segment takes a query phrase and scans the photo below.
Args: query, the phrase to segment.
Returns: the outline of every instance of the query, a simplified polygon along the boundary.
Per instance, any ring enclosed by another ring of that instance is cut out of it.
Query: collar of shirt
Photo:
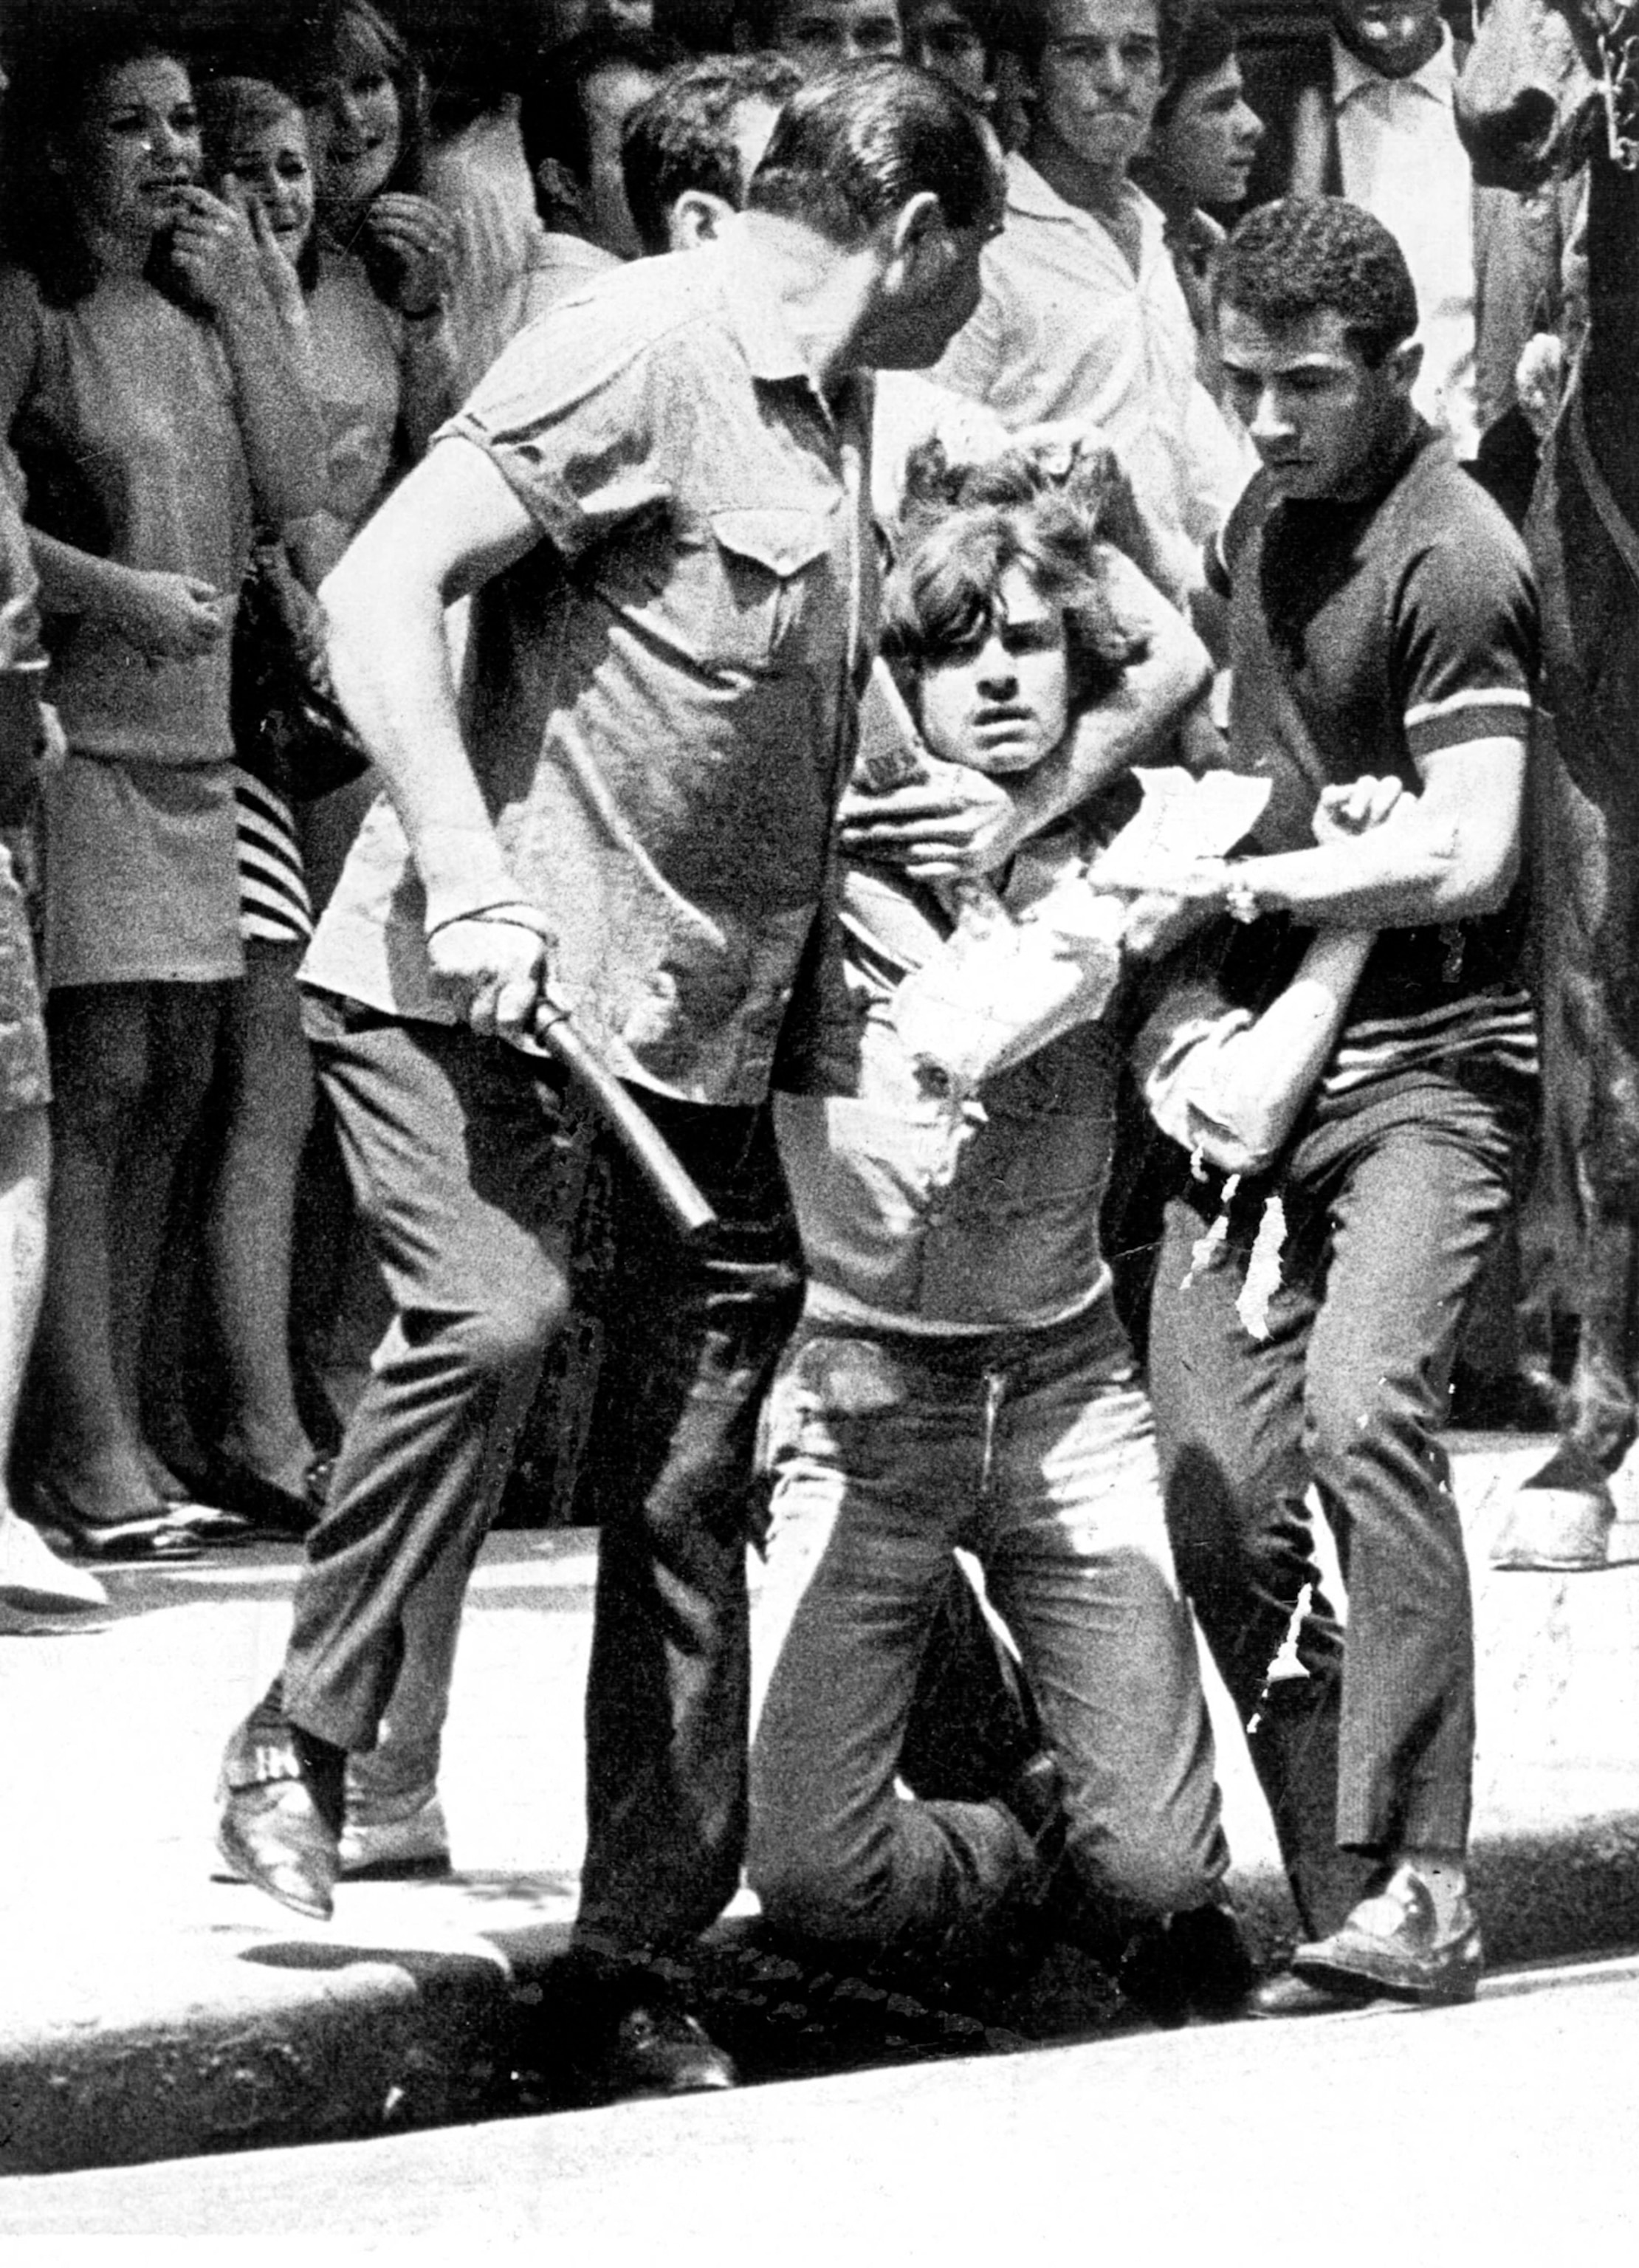
[[[1441,45],[1417,70],[1396,80],[1371,68],[1332,34],[1333,85],[1333,109],[1339,112],[1358,97],[1396,88],[1408,88],[1447,109],[1452,107],[1457,76],[1453,43],[1449,27],[1443,32]]]
[[[583,276],[587,279],[617,269],[624,264],[619,256],[572,232],[540,230],[531,244],[526,266],[529,270],[549,270],[567,276]]]
[[[1107,239],[1109,232],[1096,215],[1065,200],[1018,151],[1008,154],[1006,202],[1009,210],[1035,219],[1052,221],[1084,229],[1091,226]],[[1146,250],[1160,240],[1162,217],[1159,207],[1130,180],[1125,186],[1128,198],[1139,217]],[[1006,245],[1005,231],[998,242]]]
[[[752,247],[737,233],[729,241],[684,254],[691,263],[709,261],[717,296],[754,379],[763,383],[797,382],[805,387],[832,424],[856,433],[868,430],[871,403],[871,374],[862,371],[851,372],[827,396],[813,377],[787,324],[775,295],[768,290]]]

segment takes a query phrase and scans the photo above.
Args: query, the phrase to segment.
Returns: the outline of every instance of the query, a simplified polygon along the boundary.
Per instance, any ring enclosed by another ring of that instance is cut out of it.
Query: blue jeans
[[[1464,1313],[1510,1197],[1527,1098],[1491,1100],[1430,1074],[1311,1124],[1281,1167],[1232,1211],[1230,1235],[1202,1270],[1190,1258],[1218,1205],[1216,1181],[1170,1204],[1150,1308],[1150,1369],[1178,1568],[1242,1722],[1260,1721],[1253,1747],[1305,1921],[1332,1927],[1368,1869],[1338,1864],[1338,1852],[1386,1855],[1407,1846],[1461,1850],[1468,1834],[1474,1734],[1474,1642],[1469,1573],[1441,1434]],[[1279,1193],[1286,1216],[1279,1283],[1267,1307],[1268,1336],[1254,1337],[1237,1310],[1268,1187]],[[1349,1595],[1347,1639],[1319,1584],[1307,1498],[1312,1484],[1334,1533]],[[1266,1685],[1306,1585],[1314,1587],[1296,1645],[1305,1677]]]
[[[493,1514],[547,1345],[568,1317],[568,1252],[585,1150],[576,1107],[509,1049],[460,1029],[395,1020],[319,994],[308,1019],[361,1208],[379,1250],[396,1311],[343,1440],[327,1510],[309,1540],[282,1685],[292,1721],[351,1752],[374,1749],[385,1717],[433,1759],[466,1579]],[[691,1106],[650,1094],[643,1100],[721,1217],[705,1247],[684,1249],[624,1157],[614,1160],[621,1314],[613,1321],[604,1391],[621,1416],[621,1483],[605,1491],[586,1717],[588,1837],[577,1935],[591,1948],[634,1954],[680,1940],[710,1924],[737,1888],[745,1822],[749,1647],[746,1564],[758,1412],[800,1300],[801,1264],[768,1109]]]
[[[1194,1632],[1167,1548],[1149,1409],[1107,1307],[1091,1322],[947,1342],[806,1326],[788,1359],[769,1409],[775,1484],[768,1568],[753,1648],[768,1684],[753,1743],[748,1875],[771,1921],[798,1934],[940,1957],[976,1952],[1043,1888],[1040,1860],[1018,1820],[999,1802],[907,1801],[895,1790],[899,1758],[925,1646],[951,1575],[952,1549],[965,1545],[982,1562],[989,1594],[1015,1639],[1067,1787],[1068,1862],[1093,1915],[1113,1932],[1209,1899],[1227,1861]]]

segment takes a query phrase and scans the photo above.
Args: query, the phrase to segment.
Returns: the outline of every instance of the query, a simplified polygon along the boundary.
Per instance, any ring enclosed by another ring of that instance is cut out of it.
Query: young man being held
[[[812,1278],[803,1326],[769,1404],[773,1533],[755,1638],[768,1685],[754,1748],[749,1876],[772,1923],[797,1935],[936,1962],[982,1955],[1055,1898],[1054,1926],[1106,1957],[1143,2006],[1172,2021],[1238,2007],[1252,1972],[1219,1888],[1227,1859],[1193,1634],[1170,1560],[1150,1416],[1114,1308],[1097,1227],[1113,1126],[1117,1044],[1099,1021],[1119,981],[1125,905],[1089,887],[1086,859],[1100,838],[1077,815],[1018,852],[1000,924],[965,930],[937,894],[886,866],[845,862],[839,904],[844,983],[820,1027],[805,1091],[780,1096],[779,1134]],[[1115,686],[1134,650],[1112,602],[1121,563],[1096,540],[1086,482],[1044,494],[1022,455],[966,474],[956,505],[908,537],[886,618],[933,755],[1018,784],[1061,749],[1075,718]],[[1063,1796],[1039,1769],[984,1800],[903,1801],[896,1793],[917,1684],[959,1544],[974,1551],[1031,1675]]]
[[[1415,409],[1417,306],[1404,257],[1382,225],[1339,198],[1288,199],[1249,216],[1228,242],[1216,283],[1226,380],[1264,467],[1224,530],[1215,575],[1231,607],[1231,765],[1272,781],[1257,857],[1197,871],[1188,887],[1244,923],[1210,988],[1180,992],[1150,1034],[1165,1125],[1207,1161],[1246,1169],[1238,1184],[1207,1171],[1170,1204],[1151,1308],[1150,1376],[1179,1569],[1252,1742],[1311,1940],[1265,1998],[1269,2014],[1385,1994],[1421,2004],[1471,1999],[1482,1960],[1465,1878],[1474,1735],[1472,1608],[1462,1535],[1440,1436],[1458,1335],[1488,1244],[1509,1207],[1535,1102],[1535,1027],[1520,977],[1519,829],[1536,649],[1535,603],[1523,551],[1506,522]],[[1238,1033],[1313,932],[1378,932],[1312,1098],[1287,1139],[1247,1156],[1223,1149],[1223,1089]],[[1309,840],[1327,791],[1365,770],[1401,784],[1394,821],[1364,836]],[[1337,1538],[1349,1595],[1346,1638],[1319,1589],[1305,1498],[1312,1484]],[[1269,1682],[1269,1668],[1311,1584],[1297,1646],[1305,1676]]]

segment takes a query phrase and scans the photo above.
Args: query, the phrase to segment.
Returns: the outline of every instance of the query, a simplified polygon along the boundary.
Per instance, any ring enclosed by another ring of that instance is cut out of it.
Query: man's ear
[[[683,191],[671,207],[667,218],[668,245],[672,251],[686,251],[720,239],[725,222],[735,217],[736,209],[724,196],[699,188]]]
[[[577,220],[584,217],[583,188],[562,160],[547,157],[536,168],[535,179],[539,200],[545,204]]]
[[[1420,341],[1411,338],[1391,350],[1386,361],[1397,391],[1409,398],[1421,373],[1424,357],[1424,348]]]
[[[914,273],[924,259],[941,251],[948,235],[941,201],[934,192],[925,190],[915,193],[883,225],[886,238],[885,248],[892,264],[902,263],[907,273]]]

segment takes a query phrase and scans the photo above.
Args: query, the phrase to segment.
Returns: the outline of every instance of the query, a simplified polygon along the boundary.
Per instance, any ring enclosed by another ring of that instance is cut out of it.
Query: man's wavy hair
[[[778,109],[803,82],[796,66],[783,55],[765,52],[698,57],[673,68],[626,121],[621,141],[621,164],[628,203],[645,253],[658,254],[667,250],[669,215],[680,197],[690,190],[714,193],[737,210],[743,205],[746,188],[740,153],[734,138],[735,114],[746,104],[759,100]]]
[[[816,73],[787,101],[746,190],[746,209],[803,221],[845,249],[857,247],[877,225],[923,191],[937,196],[946,225],[958,231],[978,225],[996,202],[997,177],[992,138],[979,110],[948,83],[902,61],[856,63]]]
[[[915,451],[908,462],[900,556],[885,591],[882,646],[885,656],[910,677],[980,643],[995,616],[1002,581],[1011,567],[1023,570],[1044,600],[1062,611],[1066,626],[1073,698],[1084,704],[1113,690],[1127,666],[1143,657],[1145,644],[1125,628],[1110,598],[1099,524],[1107,487],[1099,466],[1077,466],[1064,480],[1055,476],[1044,459],[1026,449],[1012,450],[983,465],[951,465],[937,440]]]
[[[1347,335],[1368,366],[1374,368],[1415,331],[1419,317],[1415,291],[1404,255],[1393,235],[1371,214],[1341,197],[1286,197],[1254,210],[1238,225],[1220,254],[1215,277],[1215,299],[1274,326],[1332,312],[1342,318]]]
[[[1152,119],[1155,129],[1165,126],[1185,92],[1198,81],[1212,76],[1238,55],[1234,26],[1211,0],[1187,0],[1175,17],[1161,95]],[[1167,49],[1168,35],[1163,34],[1164,55]]]

